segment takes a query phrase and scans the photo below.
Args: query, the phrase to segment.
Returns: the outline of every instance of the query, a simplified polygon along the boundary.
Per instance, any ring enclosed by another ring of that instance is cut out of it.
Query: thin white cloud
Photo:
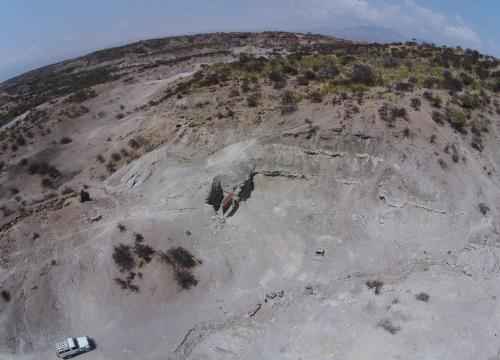
[[[412,13],[414,18],[423,26],[429,26],[429,30],[436,33],[438,35],[444,35],[449,38],[465,42],[477,44],[481,44],[481,40],[475,31],[463,23],[462,19],[459,17],[457,26],[450,24],[448,19],[443,15],[437,12],[419,5],[413,0],[404,0],[406,6]],[[454,18],[458,18],[456,14]]]
[[[399,5],[376,4],[367,0],[307,0],[295,2],[299,12],[302,16],[313,17],[318,21],[328,21],[333,23],[337,20],[343,20],[350,19],[359,22],[389,27],[402,31],[406,31],[409,35],[424,36],[434,36],[446,38],[450,40],[463,42],[471,44],[480,45],[481,41],[477,33],[470,27],[466,25],[460,16],[456,14],[449,19],[437,11],[421,6],[414,0],[401,0]]]
[[[66,36],[63,38],[63,41],[68,41],[73,40],[78,36],[75,34],[71,34]]]
[[[128,21],[125,21],[123,22],[118,23],[114,26],[118,27],[122,27],[121,28],[127,27],[129,26],[129,22]]]

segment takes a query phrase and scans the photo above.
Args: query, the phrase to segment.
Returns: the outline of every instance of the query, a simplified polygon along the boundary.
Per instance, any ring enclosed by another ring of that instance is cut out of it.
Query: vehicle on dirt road
[[[74,338],[69,338],[58,340],[55,344],[56,349],[56,353],[59,358],[68,359],[76,355],[81,354],[87,352],[91,350],[91,346],[89,338],[86,336],[82,337]]]

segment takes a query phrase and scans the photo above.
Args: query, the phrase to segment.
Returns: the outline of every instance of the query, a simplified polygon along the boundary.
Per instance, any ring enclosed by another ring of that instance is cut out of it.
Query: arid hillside
[[[55,359],[54,342],[61,337],[88,335],[96,342],[94,350],[78,358],[91,360],[180,359],[500,359],[500,248],[499,223],[500,203],[500,61],[471,50],[408,42],[385,45],[354,43],[320,35],[269,32],[263,33],[219,33],[156,39],[105,50],[29,72],[0,85],[0,358],[5,359]]]

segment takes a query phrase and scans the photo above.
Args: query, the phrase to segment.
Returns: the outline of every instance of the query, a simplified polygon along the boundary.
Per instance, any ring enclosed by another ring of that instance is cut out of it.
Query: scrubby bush
[[[439,159],[438,162],[440,166],[442,169],[446,169],[448,168],[448,164],[442,159]]]
[[[380,62],[383,67],[388,68],[394,68],[398,66],[399,66],[399,59],[398,59],[395,57],[388,55],[390,56],[384,56],[386,57],[382,58]]]
[[[0,291],[0,295],[5,302],[10,302],[11,298],[11,296],[10,292],[4,289]]]
[[[121,160],[121,156],[120,153],[116,152],[115,152],[111,154],[111,159],[115,162],[117,162]]]
[[[114,247],[114,250],[112,256],[113,259],[120,272],[131,271],[135,266],[135,260],[131,252],[130,246],[124,244],[120,244]]]
[[[452,93],[455,93],[463,90],[463,82],[459,79],[454,77],[452,73],[449,71],[445,70],[443,73],[443,79],[441,83],[442,87],[447,90],[448,90]]]
[[[177,282],[181,287],[182,289],[187,290],[197,285],[198,281],[190,272],[182,270],[177,270],[179,271],[175,271],[175,278]]]
[[[318,78],[325,80],[331,79],[335,77],[339,74],[339,71],[337,67],[330,61],[324,61],[315,67],[314,71],[315,69]]]
[[[301,76],[297,77],[297,85],[302,86],[308,86],[309,84],[309,80],[304,76]]]
[[[105,163],[105,159],[100,153],[96,158],[97,161],[101,163]]]
[[[444,123],[444,116],[441,112],[437,111],[433,111],[432,114],[432,120],[436,123],[440,125],[443,125]]]
[[[291,113],[297,110],[297,106],[295,98],[293,92],[289,90],[286,90],[281,94],[280,99],[280,106],[281,112],[282,114],[286,114]]]
[[[434,94],[433,93],[429,91],[425,91],[423,94],[423,96],[426,100],[430,102],[433,107],[437,108],[441,108],[442,101],[440,97],[438,96],[434,96]]]
[[[272,70],[268,75],[269,80],[273,81],[271,82],[277,82],[286,80],[282,73],[277,70]]]
[[[51,179],[47,178],[43,178],[41,182],[41,186],[44,188],[49,188],[49,189],[54,187],[54,184]]]
[[[474,80],[471,76],[466,73],[462,72],[460,75],[460,77],[464,85],[469,86],[473,84]]]
[[[190,269],[194,267],[199,264],[199,261],[187,250],[181,247],[176,247],[169,249],[166,253],[162,252],[159,253],[160,259],[164,262],[172,265],[177,268]]]
[[[138,258],[143,259],[146,263],[150,262],[155,252],[153,248],[149,245],[143,244],[140,242],[136,242],[134,245],[133,249]]]
[[[81,190],[80,193],[80,201],[81,203],[91,201],[91,199],[90,195],[87,191],[83,190]]]
[[[128,145],[133,149],[135,150],[139,148],[140,146],[139,142],[135,139],[133,138],[128,141]]]
[[[258,101],[259,95],[258,93],[254,93],[250,95],[246,98],[247,105],[250,107],[255,107],[258,105]]]
[[[170,249],[166,252],[160,252],[159,255],[161,261],[172,266],[174,270],[174,275],[177,282],[182,289],[188,289],[192,287],[197,285],[198,281],[196,279],[192,274],[190,270],[201,262],[194,257],[190,252],[185,249],[181,247],[175,247]]]
[[[476,94],[465,93],[465,94],[461,96],[461,99],[462,107],[468,109],[473,110],[479,107],[480,103],[479,96]]]
[[[389,319],[385,319],[380,321],[377,323],[377,326],[389,332],[389,333],[393,335],[402,329],[398,326],[395,326]]]
[[[411,106],[415,111],[419,111],[421,106],[421,100],[417,98],[412,98],[411,101]]]
[[[28,163],[28,159],[26,158],[23,158],[23,160],[22,158],[18,164],[20,167],[23,167],[27,165]],[[1,170],[1,166],[0,168]]]
[[[382,281],[376,280],[366,281],[366,285],[369,289],[374,290],[375,295],[379,295],[384,284]]]
[[[21,147],[22,146],[26,145],[26,140],[21,136],[17,136],[15,140],[16,141],[16,145]]]
[[[350,79],[351,83],[356,84],[363,84],[369,86],[373,86],[376,82],[376,78],[371,67],[367,65],[356,64],[353,68]]]
[[[322,101],[322,96],[319,91],[312,91],[309,95],[309,99],[310,99],[312,103],[321,103]]]
[[[427,293],[423,292],[420,293],[415,296],[415,297],[418,301],[427,302],[429,301],[430,297]]]
[[[405,82],[400,82],[396,84],[395,89],[396,91],[401,92],[408,92],[413,90],[413,86],[409,83]]]
[[[309,70],[308,70],[304,72],[303,76],[309,81],[314,80],[316,79],[316,75],[313,71]]]
[[[408,120],[408,115],[407,111],[404,107],[398,108],[399,107],[395,107],[391,108],[391,115],[393,119],[402,118],[406,120]]]
[[[122,279],[117,277],[118,278],[114,278],[115,283],[116,283],[123,289],[121,290],[126,290],[128,287],[127,281],[126,281]]]
[[[461,111],[457,109],[448,109],[446,113],[446,119],[454,129],[463,134],[467,133],[466,129],[467,123],[467,118],[466,114]]]
[[[482,203],[481,202],[478,206],[480,212],[485,216],[487,215],[490,210],[488,206],[486,204]]]
[[[423,81],[423,84],[424,88],[432,89],[433,88],[437,85],[439,84],[439,79],[435,77],[429,76],[430,77],[426,77]]]
[[[238,89],[232,89],[229,94],[229,97],[232,98],[240,96],[240,91],[239,93]]]
[[[40,162],[42,163],[33,163],[29,166],[28,171],[31,175],[37,174],[42,176],[47,175],[52,178],[57,178],[60,176],[60,172],[54,167],[45,162]]]

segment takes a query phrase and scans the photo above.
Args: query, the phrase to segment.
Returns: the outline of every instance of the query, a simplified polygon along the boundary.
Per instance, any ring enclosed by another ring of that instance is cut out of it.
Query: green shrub
[[[361,84],[369,86],[373,86],[376,82],[376,78],[371,67],[367,65],[360,64],[356,64],[353,68],[350,79],[351,84]]]
[[[468,109],[472,110],[477,108],[481,105],[480,104],[479,96],[476,94],[465,93],[461,98],[462,107]]]
[[[465,113],[457,109],[448,109],[446,115],[446,119],[454,129],[458,131],[463,134],[467,133],[466,132],[467,121],[467,117]]]
[[[411,101],[411,106],[415,111],[419,111],[421,106],[421,100],[417,98],[412,98]]]
[[[312,91],[309,95],[309,99],[310,99],[312,103],[321,103],[322,101],[322,96],[319,91]]]

